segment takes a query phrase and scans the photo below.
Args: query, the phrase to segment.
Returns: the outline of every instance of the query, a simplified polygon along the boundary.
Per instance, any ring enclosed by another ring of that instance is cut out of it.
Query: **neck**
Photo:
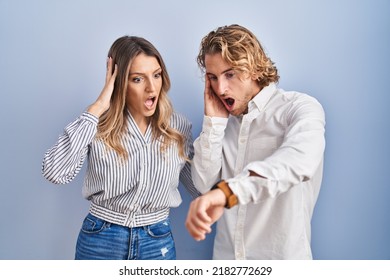
[[[135,120],[135,121],[139,129],[143,135],[145,134],[147,129],[150,122],[150,119],[148,118],[141,118],[143,119]]]
[[[152,118],[148,117],[142,115],[132,114],[130,110],[128,110],[128,112],[132,117],[138,128],[143,135],[145,134],[151,119]]]

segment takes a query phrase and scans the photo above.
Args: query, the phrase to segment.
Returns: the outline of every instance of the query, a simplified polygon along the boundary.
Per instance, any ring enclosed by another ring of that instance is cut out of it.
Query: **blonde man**
[[[311,236],[311,218],[319,192],[322,178],[324,145],[325,119],[323,108],[316,99],[305,94],[292,91],[284,91],[276,86],[279,79],[277,68],[268,57],[260,43],[251,31],[239,25],[231,25],[217,28],[202,39],[198,60],[199,67],[205,72],[204,115],[202,134],[194,141],[195,153],[192,169],[192,174],[195,185],[203,195],[191,203],[186,222],[187,229],[196,240],[204,240],[214,222],[218,221],[213,255],[213,259],[312,259],[310,242]]]

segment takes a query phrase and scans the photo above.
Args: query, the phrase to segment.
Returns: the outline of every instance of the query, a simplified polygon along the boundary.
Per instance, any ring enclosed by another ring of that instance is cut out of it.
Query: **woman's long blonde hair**
[[[156,110],[151,119],[153,140],[162,142],[162,152],[175,142],[178,144],[179,151],[179,155],[187,160],[184,150],[185,137],[175,129],[170,126],[170,119],[173,112],[173,108],[168,96],[168,92],[170,88],[170,79],[164,62],[160,54],[157,50],[150,42],[143,38],[134,36],[124,36],[117,39],[111,47],[108,53],[108,57],[111,57],[118,70],[110,105],[109,109],[99,118],[97,137],[103,140],[107,147],[114,149],[122,159],[126,159],[130,156],[124,148],[122,142],[122,136],[126,131],[127,127],[126,122],[126,114],[128,114],[126,106],[126,100],[129,71],[132,62],[135,57],[142,53],[146,55],[155,57],[159,63],[162,71],[162,86]]]

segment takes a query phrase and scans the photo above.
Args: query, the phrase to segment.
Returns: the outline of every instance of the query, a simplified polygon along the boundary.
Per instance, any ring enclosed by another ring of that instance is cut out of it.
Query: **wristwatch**
[[[210,189],[213,190],[218,188],[218,189],[222,190],[226,197],[226,201],[225,208],[229,209],[234,206],[238,204],[238,200],[237,196],[233,193],[228,184],[225,180],[222,180],[218,182]]]

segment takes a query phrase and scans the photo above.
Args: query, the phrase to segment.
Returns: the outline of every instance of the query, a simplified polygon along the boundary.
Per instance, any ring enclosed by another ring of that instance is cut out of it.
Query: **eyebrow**
[[[145,73],[141,72],[132,72],[128,74],[130,75],[128,76],[133,75],[145,75]],[[155,73],[163,70],[162,69],[161,67],[157,69],[152,72]]]
[[[222,71],[221,75],[222,74],[226,74],[224,73],[234,70],[233,68],[229,68],[229,69]],[[215,75],[215,74],[208,72],[206,72],[206,75]]]

